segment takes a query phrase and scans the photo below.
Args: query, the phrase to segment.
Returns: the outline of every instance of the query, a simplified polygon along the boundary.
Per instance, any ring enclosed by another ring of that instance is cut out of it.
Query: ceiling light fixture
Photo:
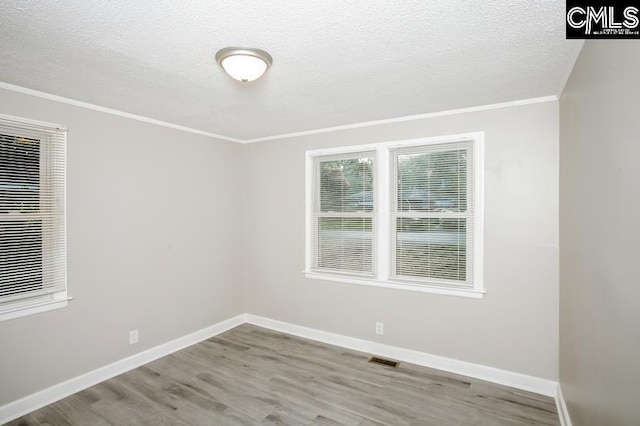
[[[273,61],[271,56],[263,50],[251,48],[227,47],[218,51],[215,56],[217,62],[225,71],[230,76],[238,81],[247,82],[255,80],[261,77]]]

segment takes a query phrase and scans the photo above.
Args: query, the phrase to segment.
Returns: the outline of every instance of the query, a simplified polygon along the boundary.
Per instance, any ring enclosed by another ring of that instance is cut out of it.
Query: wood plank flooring
[[[367,362],[370,355],[299,338],[249,325],[242,325],[232,330],[87,389],[14,421],[10,425],[312,425],[320,426],[489,425],[560,425],[554,402],[551,398],[402,362],[397,369]]]

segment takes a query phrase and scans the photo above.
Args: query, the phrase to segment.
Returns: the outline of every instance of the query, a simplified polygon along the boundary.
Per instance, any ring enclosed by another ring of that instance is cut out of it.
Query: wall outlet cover
[[[376,334],[379,335],[383,335],[384,333],[384,324],[381,322],[376,322]]]

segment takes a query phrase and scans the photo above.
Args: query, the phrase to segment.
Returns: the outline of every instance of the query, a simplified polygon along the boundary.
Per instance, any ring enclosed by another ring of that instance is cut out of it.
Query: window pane
[[[40,140],[0,134],[0,213],[7,212],[21,212],[25,213],[37,211],[39,207],[40,177]]]
[[[22,220],[0,221],[0,296],[8,296],[42,289],[42,220]]]
[[[64,127],[2,115],[0,119],[0,320],[20,310],[62,299],[66,294],[66,249],[65,194],[66,134]]]
[[[374,202],[373,191],[373,158],[364,156],[357,158],[323,161],[319,161],[320,173],[320,212],[339,212],[372,211]]]
[[[397,218],[396,245],[396,275],[462,281],[466,281],[466,219],[432,219]]]
[[[318,264],[319,268],[357,272],[373,272],[372,259],[373,255],[372,244],[372,218],[318,218]]]
[[[467,210],[467,150],[438,151],[425,153],[414,153],[398,154],[397,173],[397,211],[446,211],[461,212]]]

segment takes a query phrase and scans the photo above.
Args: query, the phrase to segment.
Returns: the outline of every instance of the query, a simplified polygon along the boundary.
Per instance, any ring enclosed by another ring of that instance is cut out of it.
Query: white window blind
[[[374,182],[375,152],[361,152],[348,154],[315,157],[314,164],[312,223],[313,270],[372,276],[374,272],[374,236],[375,220],[374,216],[375,206]]]
[[[306,152],[306,202],[305,275],[309,278],[476,298],[482,298],[484,293],[483,274],[483,177],[484,133],[475,133],[379,143],[371,145],[320,149]]]
[[[66,298],[66,249],[65,192],[66,130],[57,126],[1,115],[0,120],[0,315]]]
[[[391,151],[390,160],[391,204],[391,278],[396,279],[407,279],[413,281],[423,281],[444,286],[456,286],[473,287],[474,188],[473,151],[472,141],[461,141],[452,143],[434,144],[396,149]]]

